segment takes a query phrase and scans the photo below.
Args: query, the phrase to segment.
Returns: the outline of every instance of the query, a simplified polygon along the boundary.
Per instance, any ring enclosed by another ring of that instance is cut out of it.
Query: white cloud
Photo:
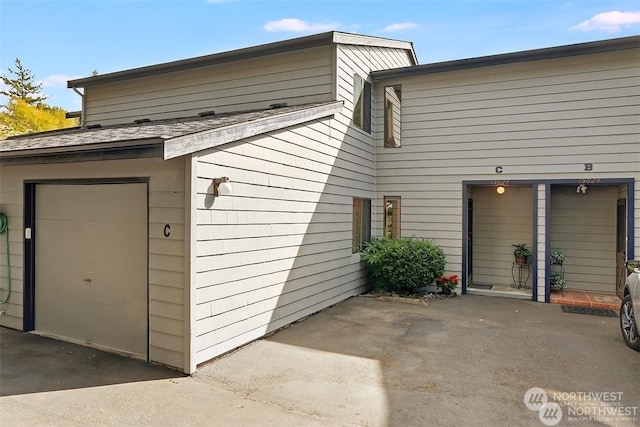
[[[294,18],[287,18],[274,21],[270,21],[263,26],[266,31],[277,32],[299,32],[324,31],[335,30],[341,26],[337,23],[312,23]]]
[[[44,87],[66,87],[68,80],[72,80],[78,78],[78,77],[61,74],[52,75],[47,77],[40,81]]]
[[[570,28],[573,31],[585,31],[602,30],[612,32],[620,31],[624,27],[640,24],[640,12],[627,12],[611,11],[598,14],[594,16],[590,19]]]
[[[397,23],[388,25],[382,30],[385,32],[392,32],[405,30],[415,28],[418,26],[416,23],[410,22],[404,22],[402,23]]]

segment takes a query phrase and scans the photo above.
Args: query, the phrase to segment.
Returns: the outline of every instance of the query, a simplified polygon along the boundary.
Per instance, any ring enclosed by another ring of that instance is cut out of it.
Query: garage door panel
[[[142,193],[135,187],[146,188],[146,184],[101,184],[99,185],[39,185],[37,194],[38,205],[46,204],[46,211],[39,210],[37,214],[39,219],[49,219],[116,224],[126,222],[147,223],[147,210],[142,211],[129,209],[130,204],[139,201],[146,205],[146,193]],[[66,203],[57,203],[62,199]]]
[[[36,188],[36,303],[35,324],[38,331],[146,357],[147,353],[148,298],[147,275],[147,244],[148,240],[146,184],[105,184],[101,185],[43,185]]]

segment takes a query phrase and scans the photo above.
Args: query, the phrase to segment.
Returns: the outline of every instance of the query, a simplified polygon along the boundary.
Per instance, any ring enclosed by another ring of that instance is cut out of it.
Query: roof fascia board
[[[103,83],[135,78],[145,77],[203,66],[207,66],[285,52],[332,44],[333,32],[319,34],[250,47],[208,55],[142,67],[67,81],[67,88],[75,88],[86,87],[96,83]]]
[[[333,103],[298,111],[287,113],[273,117],[265,118],[228,126],[169,139],[164,142],[164,159],[167,160],[207,149],[272,131],[276,131],[288,127],[336,114],[343,106],[343,101],[337,101]]]
[[[15,157],[19,157],[42,156],[60,154],[98,152],[111,150],[124,149],[131,149],[146,148],[155,146],[160,147],[165,139],[161,138],[153,137],[151,138],[144,138],[133,141],[129,140],[124,141],[93,143],[94,144],[61,146],[42,148],[29,148],[18,150],[4,151],[0,150],[0,160]]]
[[[99,150],[86,150],[70,152],[42,153],[40,152],[8,157],[4,156],[0,156],[0,165],[4,166],[15,165],[28,165],[58,163],[64,163],[115,160],[155,158],[162,158],[162,148],[160,144],[140,146],[132,148],[107,148]]]
[[[623,38],[538,49],[465,59],[386,70],[375,71],[371,73],[373,80],[377,81],[385,79],[420,75],[476,68],[514,63],[553,59],[631,49],[636,49],[640,47],[640,36],[632,36]]]

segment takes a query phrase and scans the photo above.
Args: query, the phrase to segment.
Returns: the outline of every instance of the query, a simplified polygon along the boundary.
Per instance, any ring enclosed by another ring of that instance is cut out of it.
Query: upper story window
[[[370,83],[357,74],[354,74],[354,104],[353,121],[354,125],[369,133],[371,132],[371,99],[372,87]]]
[[[384,146],[388,148],[396,148],[401,147],[401,124],[402,120],[401,115],[401,86],[390,86],[385,88],[384,113]]]

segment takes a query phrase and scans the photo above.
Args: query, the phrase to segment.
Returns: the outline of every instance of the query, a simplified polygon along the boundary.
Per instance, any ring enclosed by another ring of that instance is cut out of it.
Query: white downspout
[[[84,128],[86,124],[85,111],[85,94],[77,89],[76,87],[72,87],[73,91],[80,95],[82,100],[81,103],[81,110],[80,125],[83,129]]]

